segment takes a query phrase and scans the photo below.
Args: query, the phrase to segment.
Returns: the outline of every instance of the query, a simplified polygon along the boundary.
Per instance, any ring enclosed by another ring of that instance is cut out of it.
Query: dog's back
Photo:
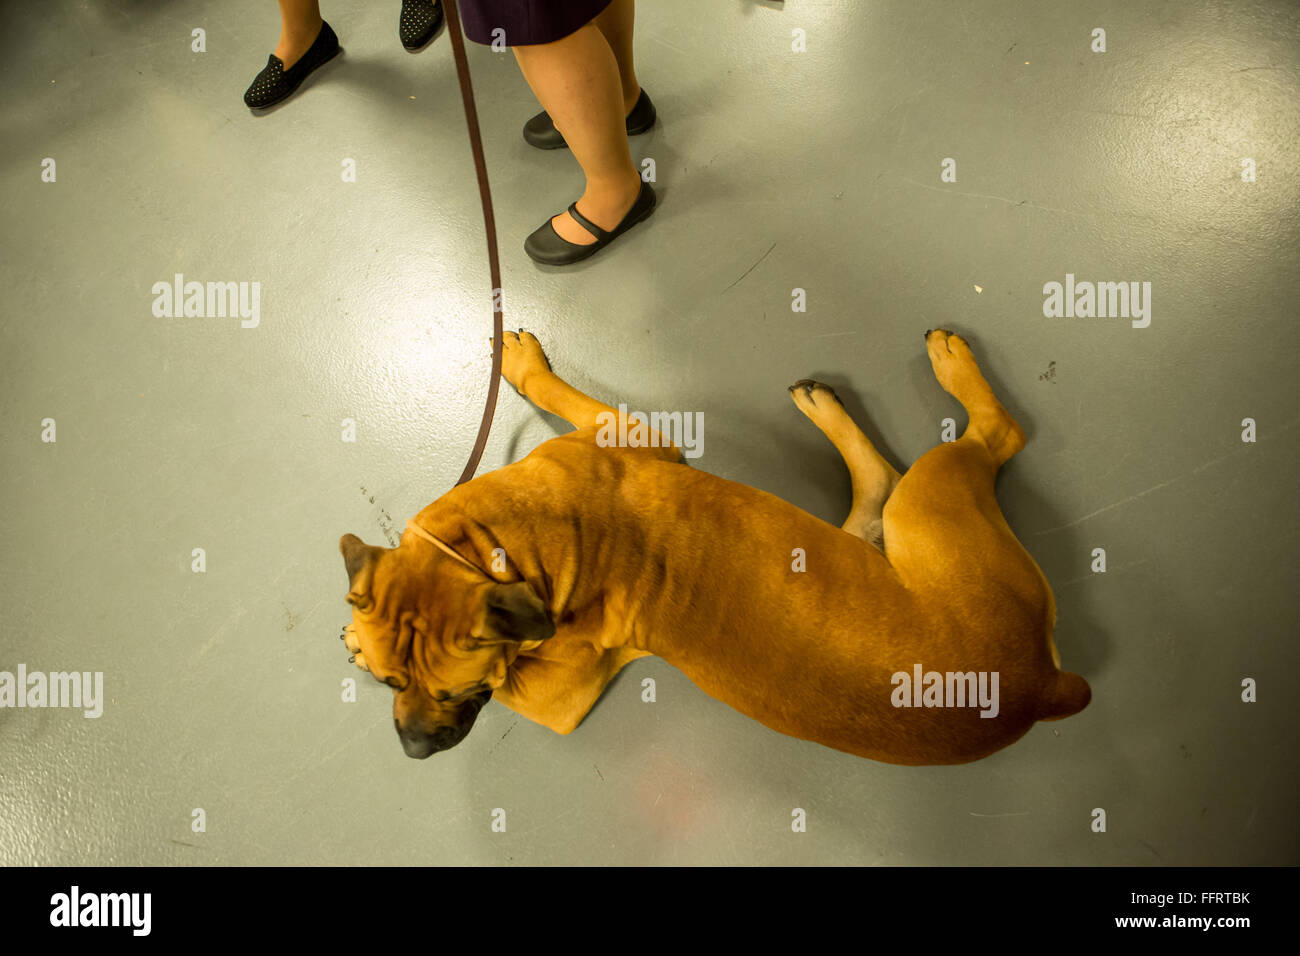
[[[1055,610],[1046,580],[998,514],[985,515],[965,501],[954,513],[961,535],[941,520],[919,526],[906,523],[911,475],[919,493],[931,472],[923,457],[903,479],[886,510],[886,553],[769,493],[631,449],[598,448],[580,432],[549,442],[533,454],[559,455],[567,482],[592,469],[578,484],[610,489],[605,501],[575,506],[613,509],[599,520],[625,531],[619,543],[644,576],[623,586],[635,595],[637,646],[667,659],[711,695],[778,731],[877,760],[908,764],[961,763],[984,756],[1020,738],[1038,719],[1058,719],[1083,709],[1091,693],[1081,677],[1058,671],[1049,640]]]

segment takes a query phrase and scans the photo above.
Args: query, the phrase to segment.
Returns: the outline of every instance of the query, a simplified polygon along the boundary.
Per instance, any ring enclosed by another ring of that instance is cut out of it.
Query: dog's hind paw
[[[960,336],[947,330],[937,329],[926,333],[927,350],[936,377],[942,387],[964,404],[968,393],[983,380],[968,343]]]
[[[798,408],[811,418],[814,417],[819,404],[823,405],[832,400],[842,408],[843,402],[829,385],[811,380],[804,379],[787,388]]]

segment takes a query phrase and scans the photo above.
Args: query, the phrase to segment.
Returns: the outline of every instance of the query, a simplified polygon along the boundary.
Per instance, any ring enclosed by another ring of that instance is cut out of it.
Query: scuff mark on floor
[[[488,752],[487,756],[490,756],[500,744],[518,724],[519,720],[517,717]]]
[[[778,243],[774,241],[767,251],[739,277],[725,289],[721,291],[724,293],[737,285],[760,265],[773,250]]]
[[[1163,861],[1162,855],[1149,843],[1143,840],[1138,840],[1142,845],[1148,849],[1159,859]]]
[[[1063,525],[1032,533],[1035,536],[1041,536],[1070,528],[1099,515],[1132,502],[1187,478],[1194,476],[1205,470],[1231,458],[1236,457],[1250,450],[1252,446],[1243,443],[1243,447],[1227,454],[1209,460],[1183,474],[1152,486],[1135,494],[1091,512]],[[1300,423],[1300,419],[1296,419],[1282,426],[1277,430],[1279,433],[1288,431]]]

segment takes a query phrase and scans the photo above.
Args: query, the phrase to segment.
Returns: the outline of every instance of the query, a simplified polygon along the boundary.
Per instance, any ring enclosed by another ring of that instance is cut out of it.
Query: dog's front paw
[[[356,633],[354,625],[350,624],[345,627],[341,636],[350,654],[349,661],[355,663],[358,668],[368,672],[369,669],[364,659]]]
[[[531,375],[550,371],[550,366],[539,342],[533,334],[522,329],[517,333],[508,331],[504,335],[504,348],[502,362],[502,375],[521,393],[526,393],[526,381]]]

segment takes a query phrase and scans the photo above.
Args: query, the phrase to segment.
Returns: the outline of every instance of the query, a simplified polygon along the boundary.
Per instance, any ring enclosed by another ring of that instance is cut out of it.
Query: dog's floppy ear
[[[339,546],[349,578],[349,591],[346,601],[363,611],[368,610],[372,602],[370,593],[376,562],[383,549],[367,545],[353,534],[345,534],[340,540]]]
[[[546,607],[526,581],[506,584],[494,583],[484,588],[484,600],[479,621],[474,635],[481,643],[488,644],[539,642],[551,637],[555,632],[555,626]]]

